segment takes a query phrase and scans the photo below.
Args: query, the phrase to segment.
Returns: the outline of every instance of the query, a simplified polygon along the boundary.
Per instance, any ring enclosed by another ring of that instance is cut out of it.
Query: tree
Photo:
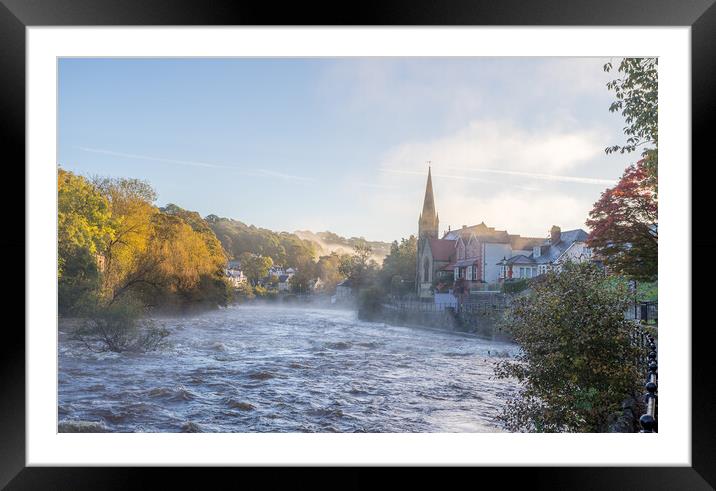
[[[367,285],[373,280],[378,268],[377,263],[371,259],[372,249],[367,243],[359,243],[354,246],[354,254],[351,256],[344,256],[339,267],[340,273],[351,280],[354,288],[358,290]]]
[[[304,263],[289,280],[289,284],[293,293],[308,293],[315,279],[315,265],[312,263]]]
[[[329,292],[333,291],[338,283],[342,281],[346,277],[340,272],[340,267],[344,259],[345,255],[341,255],[336,252],[332,252],[330,255],[322,256],[319,259],[316,265],[316,273],[319,279],[320,278],[324,285],[324,289]]]
[[[657,223],[658,203],[654,190],[649,184],[649,172],[644,160],[628,167],[617,185],[604,191],[594,206],[586,223],[590,228],[589,245],[603,257],[606,265],[610,266],[614,271],[642,281],[651,281],[656,279],[658,271],[658,227]]]
[[[259,280],[265,277],[273,264],[272,258],[246,252],[240,255],[239,260],[240,260],[242,269],[253,286],[257,285]]]
[[[108,202],[94,185],[85,178],[58,168],[58,267],[57,271],[58,285],[58,309],[61,314],[79,315],[96,299],[101,279],[101,255],[107,243],[113,239],[115,231],[110,222],[110,211]]]
[[[104,249],[105,265],[103,276],[102,296],[114,302],[118,296],[124,294],[134,285],[143,281],[150,263],[140,261],[146,251],[152,227],[152,219],[159,211],[152,204],[157,195],[148,183],[136,179],[114,178],[94,178],[94,183],[109,203],[111,214],[111,223],[115,233]]]
[[[65,264],[73,256],[77,254],[83,254],[95,255],[101,253],[108,241],[112,239],[114,231],[109,223],[110,213],[109,204],[107,200],[94,185],[84,178],[62,169],[58,169],[58,278],[62,278]]]
[[[624,153],[631,153],[643,146],[642,157],[649,178],[648,182],[656,191],[657,186],[658,146],[658,58],[623,58],[618,66],[617,71],[621,76],[607,83],[607,88],[615,92],[616,99],[609,107],[610,112],[620,112],[625,121],[624,133],[627,137],[625,145],[614,145],[606,148],[607,153],[617,152]],[[604,70],[609,73],[615,68],[611,62],[604,65]]]
[[[515,377],[522,385],[520,392],[506,404],[500,417],[508,430],[535,432],[604,432],[610,415],[621,410],[622,401],[638,392],[641,368],[637,363],[638,349],[632,341],[634,322],[624,319],[630,296],[625,281],[606,276],[595,264],[566,262],[560,271],[551,271],[543,275],[543,280],[534,284],[532,294],[516,298],[504,321],[504,326],[522,349],[515,362],[507,360],[498,364],[495,371],[499,378]]]
[[[383,287],[395,293],[400,294],[412,291],[414,284],[412,280],[415,275],[415,270],[417,258],[417,240],[415,236],[411,235],[408,239],[401,239],[401,242],[394,241],[391,246],[391,251],[384,259],[380,276]]]

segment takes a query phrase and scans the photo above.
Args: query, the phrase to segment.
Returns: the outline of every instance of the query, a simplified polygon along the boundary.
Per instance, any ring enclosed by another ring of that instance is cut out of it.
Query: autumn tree
[[[606,264],[616,272],[643,281],[651,281],[656,279],[658,271],[658,228],[657,224],[658,204],[653,188],[649,184],[649,170],[643,160],[628,167],[617,185],[604,191],[590,213],[590,217],[586,222],[591,231],[588,244],[600,253]]]
[[[607,147],[606,152],[632,153],[641,148],[641,159],[627,168],[617,185],[604,191],[599,200],[594,205],[586,224],[591,229],[589,244],[613,271],[640,280],[656,280],[658,270],[658,62],[656,58],[623,58],[617,68],[618,77],[607,84],[608,89],[615,92],[616,99],[608,109],[612,112],[619,112],[625,119],[624,133],[627,141],[622,145]],[[608,63],[603,67],[608,73],[614,69],[613,63]]]
[[[110,221],[110,211],[108,201],[93,184],[84,178],[62,169],[58,169],[58,217],[57,221],[58,233],[58,267],[57,271],[59,308],[59,312],[76,314],[98,289],[104,249],[114,236],[115,231]]]

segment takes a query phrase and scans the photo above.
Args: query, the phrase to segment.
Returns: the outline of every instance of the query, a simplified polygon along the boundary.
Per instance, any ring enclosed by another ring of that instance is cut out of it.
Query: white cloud
[[[433,161],[436,168],[446,167],[459,167],[469,169],[498,169],[548,174],[569,171],[602,154],[604,137],[594,130],[576,130],[543,128],[529,131],[508,122],[474,121],[465,128],[452,135],[426,142],[412,142],[403,144],[390,151],[384,160],[385,167],[407,170],[414,169],[423,169],[427,160]]]
[[[423,142],[405,142],[390,149],[379,164],[374,186],[366,187],[360,197],[374,216],[380,216],[381,225],[389,228],[396,238],[416,232],[417,217],[421,209],[427,171],[426,161],[431,160],[437,210],[440,216],[441,230],[484,222],[491,226],[517,234],[542,237],[554,223],[564,229],[583,228],[590,209],[605,187],[614,184],[612,179],[593,177],[591,166],[605,157],[598,132],[590,130],[539,129],[527,130],[505,121],[497,122],[474,121],[466,127],[450,135]]]
[[[452,224],[453,228],[463,225],[473,225],[482,221],[491,226],[501,229],[507,229],[508,233],[539,237],[546,236],[551,225],[561,226],[563,230],[586,228],[584,224],[592,203],[566,195],[534,193],[500,192],[487,196],[451,193],[441,195],[439,199],[439,211],[442,223],[441,229],[446,229],[448,224]]]

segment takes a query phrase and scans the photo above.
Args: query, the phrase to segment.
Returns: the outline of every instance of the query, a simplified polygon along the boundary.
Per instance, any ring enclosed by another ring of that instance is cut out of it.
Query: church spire
[[[419,237],[430,237],[437,238],[439,233],[439,220],[435,208],[431,172],[431,168],[429,165],[429,170],[427,180],[423,206],[422,212],[419,219]]]
[[[431,175],[431,168],[429,165],[429,169],[426,187],[424,199],[422,215],[424,217],[432,217],[436,215],[435,208]]]

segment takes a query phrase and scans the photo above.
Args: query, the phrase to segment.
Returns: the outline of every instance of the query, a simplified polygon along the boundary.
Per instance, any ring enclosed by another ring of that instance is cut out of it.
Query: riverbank
[[[500,321],[502,311],[468,312],[456,312],[452,309],[432,310],[402,309],[390,304],[383,304],[380,309],[366,313],[362,311],[358,317],[365,321],[380,322],[396,326],[425,328],[448,332],[472,334],[484,339],[506,342],[512,342],[511,336],[501,330]]]

